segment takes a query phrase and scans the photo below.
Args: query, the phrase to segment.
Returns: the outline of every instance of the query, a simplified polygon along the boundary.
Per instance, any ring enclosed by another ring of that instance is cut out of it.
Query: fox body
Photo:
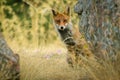
[[[63,42],[65,43],[68,51],[67,58],[68,63],[72,66],[74,66],[75,63],[75,65],[78,64],[78,65],[82,63],[80,62],[83,62],[83,59],[82,61],[81,56],[83,57],[94,59],[91,52],[90,52],[89,48],[85,48],[85,46],[88,44],[84,41],[86,40],[81,39],[81,36],[78,30],[78,29],[73,28],[70,18],[70,9],[68,6],[67,10],[62,13],[60,13],[54,10],[52,10],[54,22],[54,25]]]

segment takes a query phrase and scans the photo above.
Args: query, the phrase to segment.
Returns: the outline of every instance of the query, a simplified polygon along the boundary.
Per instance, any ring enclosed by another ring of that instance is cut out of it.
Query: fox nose
[[[61,26],[60,29],[63,30],[64,30],[64,26]]]

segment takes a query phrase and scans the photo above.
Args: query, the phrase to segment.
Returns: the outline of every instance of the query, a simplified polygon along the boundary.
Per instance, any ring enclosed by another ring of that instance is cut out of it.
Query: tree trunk
[[[79,18],[79,28],[80,32],[84,35],[86,40],[90,46],[91,49],[94,54],[99,58],[103,58],[104,59],[109,58],[111,59],[112,57],[112,60],[115,59],[115,54],[119,52],[120,50],[120,1],[118,0],[78,0],[74,8],[74,11],[78,14]]]
[[[13,52],[8,46],[1,33],[0,34],[0,79],[3,80],[19,80],[19,56],[18,55],[13,53]]]

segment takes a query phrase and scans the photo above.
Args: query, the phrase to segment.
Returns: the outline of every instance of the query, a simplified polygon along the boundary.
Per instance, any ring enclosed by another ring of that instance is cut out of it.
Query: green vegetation
[[[34,0],[35,1],[29,0],[2,0],[0,1],[1,5],[0,16],[1,14],[0,23],[1,24],[0,29],[4,35],[6,39],[10,44],[10,45],[15,43],[17,40],[17,43],[16,44],[24,46],[30,46],[31,44],[35,46],[39,46],[42,43],[52,43],[56,41],[58,37],[53,26],[51,10],[52,8],[59,9],[62,11],[63,11],[65,6],[68,6],[65,4],[70,4],[73,12],[73,3],[70,1],[62,0],[58,1],[54,0],[48,1],[50,0],[40,0],[42,1]],[[75,5],[75,0],[74,3]],[[75,18],[74,16],[73,18]]]
[[[98,67],[89,66],[85,66],[82,68],[78,68],[76,69],[69,67],[66,61],[66,57],[67,51],[65,46],[58,37],[53,25],[51,10],[53,8],[57,9],[62,12],[65,8],[65,6],[70,5],[71,9],[72,22],[76,28],[77,26],[78,28],[78,18],[77,14],[74,13],[73,6],[76,4],[77,0],[26,0],[0,0],[0,29],[9,45],[14,52],[20,55],[20,60],[21,76],[21,80],[119,80],[120,78],[120,59],[120,55],[116,55],[118,56],[118,60],[114,63],[108,61],[108,63],[104,62],[103,61],[103,65],[100,65],[98,69]],[[2,75],[1,74],[0,72],[0,78]],[[94,65],[94,64],[95,63],[91,64]]]

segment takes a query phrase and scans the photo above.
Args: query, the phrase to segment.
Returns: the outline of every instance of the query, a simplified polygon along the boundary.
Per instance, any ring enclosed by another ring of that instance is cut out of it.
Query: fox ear
[[[70,15],[70,7],[68,5],[66,9],[64,12],[64,14],[68,15],[69,17]]]
[[[53,9],[52,8],[52,12],[55,17],[58,13],[59,12],[57,12]]]
[[[70,16],[70,8],[69,5],[64,13]]]

